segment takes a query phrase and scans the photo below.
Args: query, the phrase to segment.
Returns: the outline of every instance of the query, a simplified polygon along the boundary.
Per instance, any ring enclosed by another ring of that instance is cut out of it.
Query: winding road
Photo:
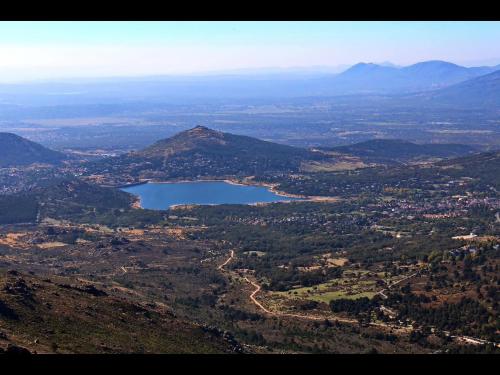
[[[252,303],[265,313],[272,316],[287,317],[309,320],[320,321],[324,321],[327,319],[331,319],[339,322],[351,324],[359,324],[358,320],[345,318],[307,315],[279,312],[275,312],[268,309],[264,306],[256,299],[256,295],[261,291],[261,286],[254,281],[245,276],[243,279],[255,288],[249,297]],[[478,345],[491,344],[500,347],[500,344],[473,337],[465,336],[455,336],[448,333],[446,334],[455,339]],[[367,325],[386,328],[405,331],[408,333],[413,330],[412,328],[399,326],[385,323],[379,323],[371,322]],[[229,262],[235,258],[235,251],[231,249],[229,258],[223,263],[217,267],[221,272],[231,273],[224,268]],[[383,292],[398,284],[415,276],[419,273],[417,272],[398,281],[377,293],[387,298],[387,297]]]
[[[266,313],[272,315],[276,315],[276,313],[269,310],[262,305],[255,297],[260,291],[261,290],[261,286],[247,278],[248,277],[244,277],[244,278],[247,282],[255,287],[255,290],[250,294],[250,298],[255,305],[257,306]]]
[[[218,266],[218,269],[222,271],[226,271],[224,270],[224,266],[226,266],[234,257],[234,250],[231,250],[230,253],[230,257],[222,264]]]
[[[257,300],[256,296],[261,290],[261,286],[254,281],[245,276],[244,280],[255,288],[253,292],[250,294],[249,298],[253,304],[257,306],[261,310],[265,313],[272,316],[276,316],[297,318],[302,319],[319,321],[323,321],[329,317],[324,317],[308,315],[295,314],[291,313],[277,312],[272,311],[268,309],[264,306]],[[234,250],[231,249],[229,258],[223,263],[217,267],[220,271],[229,273],[230,272],[223,268],[234,258]],[[349,323],[358,323],[358,321],[353,319],[340,318],[336,317],[334,319],[340,322]]]

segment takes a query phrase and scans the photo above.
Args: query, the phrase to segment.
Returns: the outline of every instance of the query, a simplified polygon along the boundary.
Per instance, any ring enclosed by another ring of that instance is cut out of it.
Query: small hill
[[[380,162],[384,163],[399,162],[407,162],[412,160],[416,160],[430,158],[447,158],[461,156],[472,153],[476,150],[470,146],[459,144],[417,144],[406,141],[393,139],[376,139],[350,145],[335,147],[328,150],[351,155],[356,156],[367,162]]]
[[[260,140],[255,138],[216,131],[203,126],[198,126],[189,130],[179,133],[173,137],[161,140],[149,147],[137,153],[137,155],[148,157],[167,157],[192,152],[201,153],[215,157],[216,155],[246,158],[267,158],[271,163],[276,162],[281,163],[284,157],[300,158],[311,156],[307,150]]]
[[[436,166],[443,169],[447,174],[456,178],[466,176],[477,180],[479,184],[490,185],[499,191],[500,187],[500,173],[497,172],[500,170],[500,151],[492,151],[488,152],[482,153],[446,160],[436,163]]]
[[[10,133],[0,133],[0,167],[27,166],[35,163],[46,164],[57,164],[66,159],[65,155],[59,152],[47,148],[41,145],[14,134]]]
[[[161,140],[143,150],[131,153],[115,158],[106,159],[88,166],[90,174],[129,175],[138,178],[155,178],[160,179],[185,178],[192,179],[203,177],[245,176],[276,172],[293,172],[299,170],[302,162],[306,160],[321,160],[327,158],[327,156],[304,149],[263,141],[255,138],[216,131],[202,126],[198,126],[192,129],[179,133],[173,137]]]
[[[133,197],[127,193],[117,189],[102,187],[94,184],[90,184],[75,178],[63,178],[40,187],[31,193],[38,200],[40,207],[40,217],[65,218],[69,218],[92,213],[107,212],[114,209],[123,210],[129,207],[133,201]]]
[[[12,185],[12,193],[0,194],[0,224],[25,223],[32,223],[47,217],[62,219],[79,217],[90,214],[94,215],[115,210],[124,210],[130,207],[134,198],[130,195],[120,190],[88,183],[69,175],[62,175],[43,170],[25,171],[20,180],[11,182],[19,186]],[[0,183],[4,183],[4,179],[0,178]]]

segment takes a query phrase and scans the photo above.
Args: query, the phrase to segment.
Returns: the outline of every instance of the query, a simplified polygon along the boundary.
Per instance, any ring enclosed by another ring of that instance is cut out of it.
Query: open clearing
[[[55,241],[53,242],[47,242],[36,245],[40,248],[45,249],[47,249],[61,247],[69,245],[68,244],[61,242]]]

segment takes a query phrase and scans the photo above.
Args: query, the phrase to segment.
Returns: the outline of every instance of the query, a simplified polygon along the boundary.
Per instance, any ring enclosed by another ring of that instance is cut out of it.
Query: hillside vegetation
[[[406,141],[394,139],[375,139],[364,142],[331,148],[329,150],[356,156],[367,162],[377,162],[384,163],[405,162],[428,158],[445,158],[461,156],[474,152],[474,148],[470,146],[458,144],[417,144]]]
[[[0,273],[0,317],[2,324],[0,331],[0,350],[9,346],[22,347],[32,352],[45,353],[208,353],[227,353],[232,351],[230,344],[199,326],[180,320],[165,308],[140,305],[109,294],[105,291],[92,285],[54,276],[42,279],[12,271]]]
[[[66,158],[64,154],[46,148],[41,145],[11,133],[0,133],[0,167],[25,166],[35,163],[40,164],[58,164]]]
[[[127,154],[119,157],[106,159],[87,166],[89,175],[103,175],[109,179],[113,174],[111,184],[120,184],[120,178],[127,176],[131,177],[128,182],[143,178],[156,179],[174,179],[184,178],[193,179],[204,177],[246,176],[264,173],[283,172],[298,172],[302,162],[308,160],[325,160],[330,158],[326,155],[299,148],[263,141],[255,138],[220,132],[202,126],[198,126],[174,136],[157,142],[144,150]]]

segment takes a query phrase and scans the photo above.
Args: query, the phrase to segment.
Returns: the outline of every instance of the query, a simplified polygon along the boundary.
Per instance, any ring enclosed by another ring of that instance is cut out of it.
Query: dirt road
[[[416,272],[398,281],[393,284],[388,286],[388,287],[383,289],[376,293],[380,295],[384,298],[385,299],[387,299],[388,298],[386,294],[384,293],[385,291],[390,289],[394,286],[417,275],[419,273],[417,272]]]
[[[255,297],[260,291],[261,290],[261,286],[247,278],[248,277],[244,277],[244,278],[247,282],[255,287],[255,289],[249,296],[252,302],[262,310],[266,313],[272,315],[276,315],[276,313],[269,310],[262,305]]]
[[[245,276],[244,280],[255,288],[249,297],[252,303],[265,313],[272,316],[283,317],[288,317],[300,319],[319,321],[332,320],[349,324],[359,324],[358,320],[345,318],[341,318],[334,316],[324,316],[304,315],[289,313],[272,311],[268,309],[259,302],[256,297],[261,290],[261,286],[254,281]],[[371,322],[367,325],[394,330],[408,334],[413,330],[413,328],[385,323],[379,323]],[[473,344],[484,344],[488,343],[500,347],[500,344],[476,338],[465,336],[452,336],[448,333],[452,338],[464,341]],[[418,271],[396,282],[387,288],[377,293],[385,297],[384,291],[389,289],[394,286],[417,275]],[[235,255],[233,250],[231,250],[229,258],[225,262],[218,266],[219,271],[230,273],[226,270],[224,268],[230,261],[234,259]]]
[[[301,319],[320,321],[324,321],[326,319],[332,319],[332,317],[318,316],[295,314],[291,313],[279,312],[275,312],[268,309],[260,302],[256,298],[257,294],[261,291],[261,286],[254,281],[245,276],[244,280],[255,288],[254,291],[250,294],[249,298],[253,304],[257,306],[261,310],[265,313],[272,316],[289,317]],[[234,259],[235,255],[233,250],[231,250],[229,258],[225,262],[218,266],[219,271],[230,273],[226,270],[224,268],[230,261]],[[340,322],[349,323],[357,323],[357,320],[334,317],[334,319]]]
[[[226,266],[234,257],[234,250],[231,250],[230,252],[230,256],[225,262],[218,266],[218,269],[222,271],[226,271],[224,270],[224,266]]]
[[[269,310],[265,307],[256,299],[256,295],[260,292],[261,286],[247,277],[243,278],[250,284],[255,287],[255,290],[250,294],[250,298],[253,303],[263,311],[269,315],[285,317],[290,317],[309,320],[323,321],[329,317],[314,316],[310,315],[303,315],[290,313],[278,312],[274,312]],[[342,322],[353,323],[357,323],[357,321],[348,319],[339,318],[335,317],[335,320]]]

